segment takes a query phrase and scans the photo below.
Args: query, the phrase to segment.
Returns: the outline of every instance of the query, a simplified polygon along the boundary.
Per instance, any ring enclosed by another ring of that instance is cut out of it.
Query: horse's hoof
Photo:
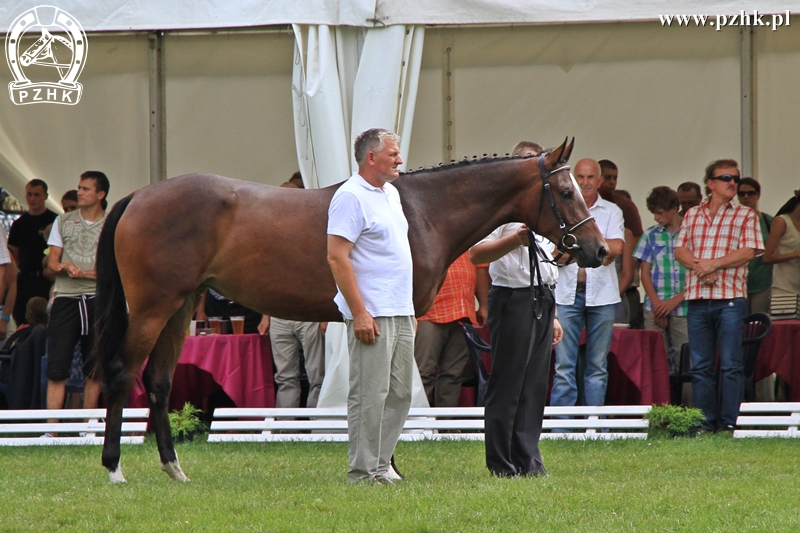
[[[109,482],[113,484],[126,483],[126,480],[123,475],[119,467],[115,470],[109,470],[108,472],[109,478]]]
[[[161,469],[169,475],[173,479],[177,481],[184,482],[188,482],[189,478],[185,475],[180,466],[177,460],[165,464],[161,463]]]

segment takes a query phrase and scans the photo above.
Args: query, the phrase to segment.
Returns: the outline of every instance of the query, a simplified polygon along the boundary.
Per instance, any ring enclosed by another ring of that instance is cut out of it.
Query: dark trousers
[[[540,320],[535,320],[532,294],[529,289],[511,289],[492,285],[490,290],[488,320],[491,332],[492,354],[492,368],[485,401],[485,440],[487,468],[495,475],[501,476],[546,474],[538,444],[542,426],[549,374],[553,331],[553,317],[555,304],[552,290],[546,288],[541,308],[543,312]]]

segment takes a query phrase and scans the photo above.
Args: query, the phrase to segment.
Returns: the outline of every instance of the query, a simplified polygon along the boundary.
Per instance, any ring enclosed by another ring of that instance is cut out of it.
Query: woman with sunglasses
[[[774,265],[773,272],[772,295],[800,295],[800,189],[779,209],[773,222],[769,238],[765,246],[763,262],[769,265]]]
[[[764,313],[769,314],[771,290],[773,282],[773,265],[764,263],[765,255],[754,258],[748,265],[747,290],[747,297],[748,313]],[[774,217],[760,211],[758,207],[762,185],[756,180],[749,177],[741,178],[738,185],[737,194],[739,203],[754,210],[757,215],[764,242],[767,242]],[[775,375],[773,374],[757,382],[755,386],[756,401],[765,402],[775,401]]]
[[[769,305],[772,282],[773,265],[763,263],[763,255],[751,260],[748,266],[747,289],[747,297],[748,313],[754,313],[758,312],[769,313]],[[757,215],[764,242],[766,243],[770,233],[773,217],[760,211],[758,207],[761,190],[761,186],[758,181],[750,177],[744,177],[738,182],[737,195],[739,204],[753,209]]]

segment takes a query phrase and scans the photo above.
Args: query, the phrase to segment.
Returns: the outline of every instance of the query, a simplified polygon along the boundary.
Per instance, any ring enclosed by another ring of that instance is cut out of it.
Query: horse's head
[[[527,213],[523,218],[528,226],[554,243],[559,250],[570,254],[576,258],[580,267],[596,267],[601,265],[608,254],[607,245],[597,225],[591,216],[577,184],[570,174],[570,168],[567,164],[574,145],[574,138],[568,146],[566,138],[561,146],[537,158],[536,184],[533,188],[535,194],[529,195],[530,201],[526,207]]]

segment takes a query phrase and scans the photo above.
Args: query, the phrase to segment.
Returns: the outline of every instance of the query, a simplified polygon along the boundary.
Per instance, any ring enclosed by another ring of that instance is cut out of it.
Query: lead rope
[[[528,248],[530,265],[530,289],[533,296],[533,312],[537,320],[541,319],[543,315],[543,311],[544,287],[541,274],[539,262],[537,259],[537,254],[544,257],[543,253],[540,249],[533,232],[528,228],[527,229],[529,244]],[[537,285],[534,284],[534,271],[536,276]]]

